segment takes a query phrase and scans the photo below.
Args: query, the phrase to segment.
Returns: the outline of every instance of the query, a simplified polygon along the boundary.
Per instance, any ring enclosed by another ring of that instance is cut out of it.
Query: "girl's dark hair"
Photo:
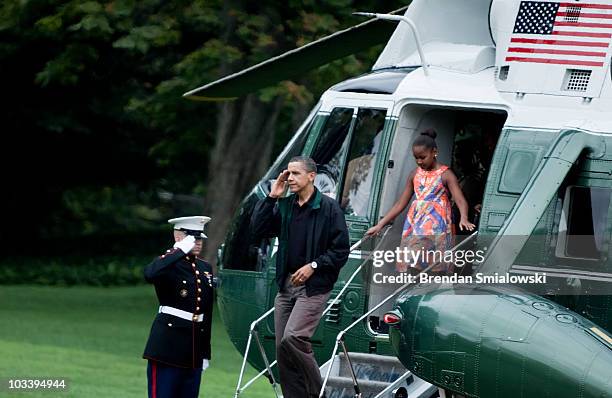
[[[416,146],[423,146],[429,149],[437,148],[437,144],[435,140],[437,134],[435,130],[431,128],[429,128],[420,133],[416,138],[413,143],[413,147]]]

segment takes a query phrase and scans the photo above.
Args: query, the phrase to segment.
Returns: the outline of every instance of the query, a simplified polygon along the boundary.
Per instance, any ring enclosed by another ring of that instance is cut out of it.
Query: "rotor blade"
[[[397,25],[377,19],[372,19],[292,50],[230,75],[183,94],[184,97],[195,100],[223,100],[234,99],[240,96],[291,78],[302,75],[310,70],[346,56],[365,50],[377,44],[386,43]],[[396,10],[391,13],[404,13],[408,6]]]

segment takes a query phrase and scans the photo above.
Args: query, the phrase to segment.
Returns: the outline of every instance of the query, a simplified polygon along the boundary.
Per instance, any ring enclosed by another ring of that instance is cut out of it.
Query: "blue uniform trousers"
[[[197,398],[199,393],[202,369],[192,369],[169,366],[163,364],[149,359],[147,368],[148,390],[148,398]]]

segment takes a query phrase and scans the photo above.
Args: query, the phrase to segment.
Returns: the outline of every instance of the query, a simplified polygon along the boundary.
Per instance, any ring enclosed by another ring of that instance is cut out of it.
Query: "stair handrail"
[[[342,295],[350,285],[355,277],[360,273],[363,268],[364,264],[371,258],[375,249],[369,253],[365,260],[363,260],[346,282],[343,287],[340,291],[334,298],[330,304],[326,307],[322,314],[321,318],[326,315],[337,302]],[[358,247],[363,243],[371,238],[371,236],[365,236],[357,242],[350,248],[350,252],[354,251]],[[390,225],[386,225],[382,235],[381,240],[382,241],[392,227]]]
[[[276,389],[277,384],[272,373],[272,369],[277,362],[276,359],[270,364],[264,350],[256,330],[260,322],[274,312],[274,307],[272,307],[258,318],[250,324],[249,335],[247,342],[237,385],[235,392],[234,398],[238,398],[242,392],[263,375],[267,373],[275,393],[278,398],[278,393]],[[254,337],[263,357],[266,368],[248,381],[242,387],[242,381],[246,367],[247,359],[253,337]],[[321,318],[327,314],[336,303],[362,269],[364,264],[369,260],[373,253],[373,250],[363,262],[358,266],[340,291],[322,313]],[[349,253],[353,252],[365,242],[370,239],[370,236],[364,236],[349,248]],[[392,226],[386,226],[381,239],[382,241]]]
[[[399,376],[396,380],[392,382],[384,389],[373,398],[382,398],[387,394],[391,392],[396,388],[402,383],[404,378],[405,379],[409,377],[407,376],[410,376],[412,372],[408,369],[406,372]]]
[[[417,282],[408,282],[394,291],[374,307],[362,315],[347,327],[338,333],[329,363],[323,383],[320,391],[319,398],[324,397],[325,388],[329,379],[339,344],[341,343],[348,359],[348,351],[346,348],[344,341],[344,335],[356,325],[361,323],[364,319],[383,305],[398,293],[411,285],[415,284]],[[454,251],[474,238],[478,233],[478,231],[474,231],[468,237],[449,250]],[[442,262],[438,262],[430,265],[421,272],[427,272]],[[357,380],[353,379],[356,386],[355,391],[358,396],[359,394],[359,388]],[[354,373],[352,368],[350,373]]]
[[[272,375],[271,371],[271,367],[277,362],[275,361],[268,367],[261,372],[242,387],[242,381],[246,367],[247,359],[251,344],[254,334],[254,332],[259,322],[260,322],[274,312],[274,307],[272,307],[258,318],[251,323],[249,330],[249,334],[242,363],[237,385],[234,397],[238,398],[241,392],[243,391],[259,377],[267,372],[269,376]],[[278,397],[275,386],[273,383],[273,388],[277,397]],[[258,336],[255,337],[258,339]]]

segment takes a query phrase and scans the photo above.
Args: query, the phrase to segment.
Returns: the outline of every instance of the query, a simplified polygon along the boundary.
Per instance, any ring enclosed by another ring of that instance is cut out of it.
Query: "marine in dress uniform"
[[[198,396],[202,371],[206,369],[211,355],[210,339],[213,302],[213,281],[212,266],[198,257],[202,247],[202,239],[206,237],[203,232],[204,226],[210,219],[209,217],[198,216],[171,219],[167,222],[174,224],[174,247],[152,261],[144,270],[144,275],[147,282],[154,284],[160,307],[153,323],[143,356],[147,360],[148,396],[152,398],[190,398]]]

